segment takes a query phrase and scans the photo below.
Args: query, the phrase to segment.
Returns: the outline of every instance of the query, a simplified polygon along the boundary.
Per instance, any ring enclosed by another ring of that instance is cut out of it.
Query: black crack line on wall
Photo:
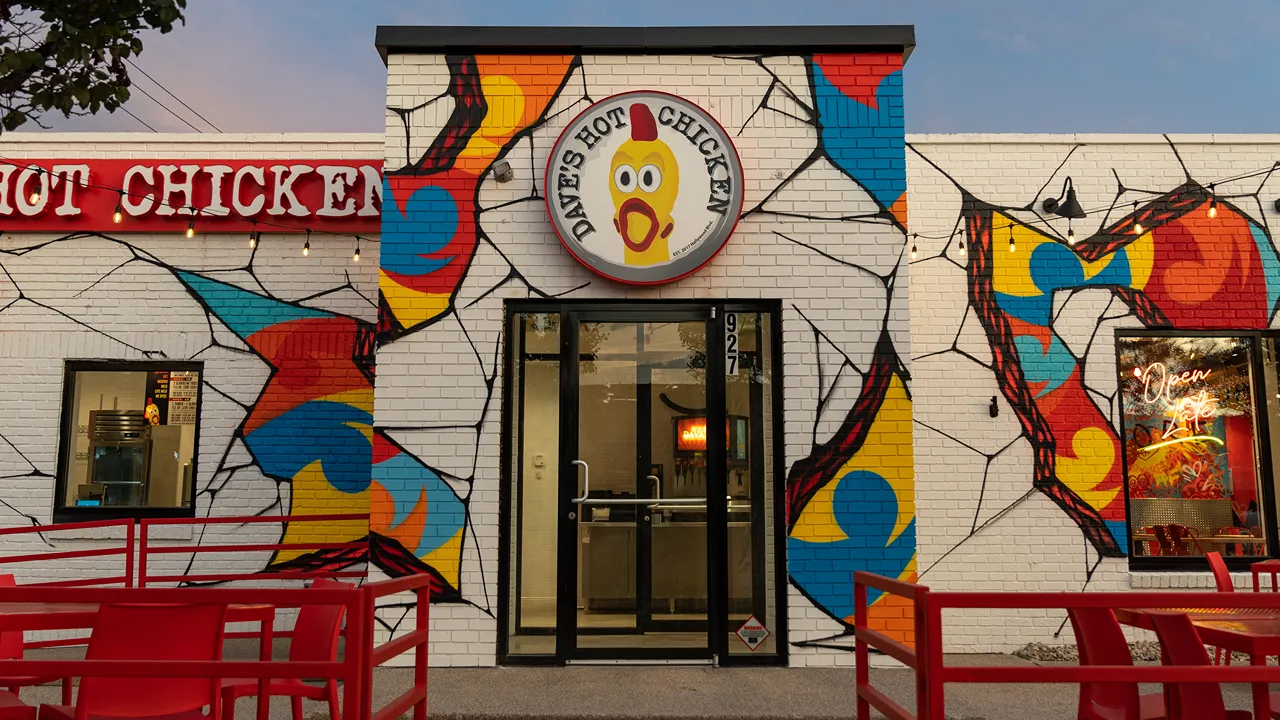
[[[387,107],[387,111],[396,114],[403,127],[405,138],[405,163],[404,168],[410,167],[413,163],[411,158],[412,150],[412,141],[410,123],[410,115],[433,105],[440,100],[450,96],[447,90],[433,98],[411,108]]]
[[[1035,487],[1028,490],[1021,496],[989,518],[958,543],[949,549],[945,553],[932,563],[924,570],[919,573],[918,578],[922,581],[925,575],[968,541],[998,521],[1029,498],[1038,491]]]

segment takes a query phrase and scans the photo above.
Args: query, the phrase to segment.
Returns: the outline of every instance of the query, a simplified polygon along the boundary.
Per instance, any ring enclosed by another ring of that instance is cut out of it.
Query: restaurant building
[[[366,522],[171,527],[159,542],[369,542],[368,554],[273,551],[157,558],[170,574],[368,569],[370,576],[431,575],[433,665],[607,662],[851,665],[854,570],[867,570],[944,589],[1053,590],[1208,587],[1202,553],[1218,549],[1237,570],[1278,551],[1272,429],[1280,425],[1272,319],[1280,296],[1280,260],[1273,242],[1280,136],[904,136],[902,88],[914,33],[908,27],[539,29],[383,27],[376,40],[387,66],[387,129],[384,135],[5,135],[0,146],[0,430],[0,497],[12,526],[112,518],[370,513]],[[1009,651],[1031,642],[1063,642],[1063,616],[989,613],[948,616],[949,651]],[[3,554],[95,546],[101,532],[0,538]],[[911,641],[910,607],[873,594],[870,623]],[[80,559],[19,571],[19,582],[108,572]],[[383,637],[414,624],[406,603],[377,610]]]

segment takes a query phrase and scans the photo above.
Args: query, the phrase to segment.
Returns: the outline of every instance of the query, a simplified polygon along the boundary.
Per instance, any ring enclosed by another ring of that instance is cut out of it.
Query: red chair
[[[1218,592],[1234,592],[1235,588],[1228,569],[1220,553],[1215,551],[1205,554],[1215,580]],[[1223,662],[1224,650],[1220,648],[1215,648],[1214,665],[1230,665],[1231,659],[1230,651],[1225,653],[1225,663]]]
[[[1168,528],[1172,544],[1175,550],[1175,554],[1182,556],[1187,556],[1191,554],[1190,548],[1188,548],[1188,543],[1194,548],[1196,556],[1206,554],[1198,542],[1195,532],[1190,528],[1182,525],[1174,524],[1170,524]]]
[[[1138,683],[1081,683],[1078,716],[1079,720],[1159,720],[1166,717],[1164,699],[1161,694],[1140,694]],[[1110,608],[1072,608],[1068,613],[1076,639],[1081,665],[1098,665],[1109,666],[1132,665],[1132,659],[1121,626]]]
[[[1176,544],[1172,541],[1168,525],[1157,525],[1152,528],[1156,537],[1159,551],[1155,554],[1165,556],[1186,555],[1185,548],[1181,547],[1180,543]]]
[[[214,661],[222,658],[226,606],[218,604],[180,605],[102,605],[88,643],[86,660],[135,660]],[[182,678],[140,677],[132,678],[84,677],[75,705],[40,705],[40,720],[87,720],[91,717],[138,718],[184,714],[188,718],[220,718],[220,695],[218,678]]]
[[[333,661],[337,659],[338,647],[345,607],[341,605],[304,605],[299,611],[291,638],[289,653],[289,661]],[[337,681],[331,678],[319,686],[305,684],[301,679],[273,679],[267,688],[270,696],[287,696],[291,698],[293,720],[302,720],[302,699],[327,700],[331,720],[339,720],[340,714]],[[234,720],[236,699],[259,695],[259,681],[255,679],[228,679],[223,681],[223,720]],[[311,588],[322,589],[352,588],[352,584],[318,578],[312,584]]]
[[[17,696],[21,687],[41,685],[61,680],[62,694],[62,702],[69,705],[72,701],[72,685],[71,678],[60,678],[52,676],[0,676],[0,686]],[[24,634],[20,631],[8,631],[0,633],[0,660],[22,659],[24,655]],[[16,581],[12,574],[0,574],[0,587],[16,587]]]
[[[1165,665],[1184,666],[1210,666],[1209,656],[1194,626],[1186,614],[1176,612],[1151,610],[1146,613],[1151,619],[1162,648],[1162,660]],[[1219,683],[1176,683],[1169,685],[1170,720],[1252,720],[1252,713],[1248,711],[1226,710]]]

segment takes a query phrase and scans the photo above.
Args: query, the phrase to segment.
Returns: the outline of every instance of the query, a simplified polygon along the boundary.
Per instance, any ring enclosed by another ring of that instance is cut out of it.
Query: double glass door
[[[775,312],[725,305],[568,307],[554,313],[512,313],[512,393],[512,466],[506,656],[551,655],[558,661],[619,659],[730,660],[734,657],[777,658],[779,582],[773,577],[778,548],[772,415],[776,407],[773,382]],[[533,344],[551,351],[550,333],[555,335],[556,352],[529,352]],[[554,584],[530,573],[555,574]],[[547,408],[553,393],[557,401],[554,413]],[[555,444],[554,463],[546,456]]]

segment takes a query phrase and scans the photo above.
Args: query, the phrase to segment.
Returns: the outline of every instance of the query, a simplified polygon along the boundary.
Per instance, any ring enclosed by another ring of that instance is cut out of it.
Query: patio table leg
[[[273,659],[273,639],[274,611],[261,621],[260,640],[260,661],[269,662]],[[257,720],[268,720],[270,699],[269,688],[270,679],[265,677],[259,679],[259,690],[257,702]]]
[[[1255,683],[1251,685],[1255,718],[1267,719],[1271,717],[1270,706],[1270,696],[1268,683]],[[1251,664],[1255,666],[1266,666],[1268,656],[1256,653],[1250,653]]]

